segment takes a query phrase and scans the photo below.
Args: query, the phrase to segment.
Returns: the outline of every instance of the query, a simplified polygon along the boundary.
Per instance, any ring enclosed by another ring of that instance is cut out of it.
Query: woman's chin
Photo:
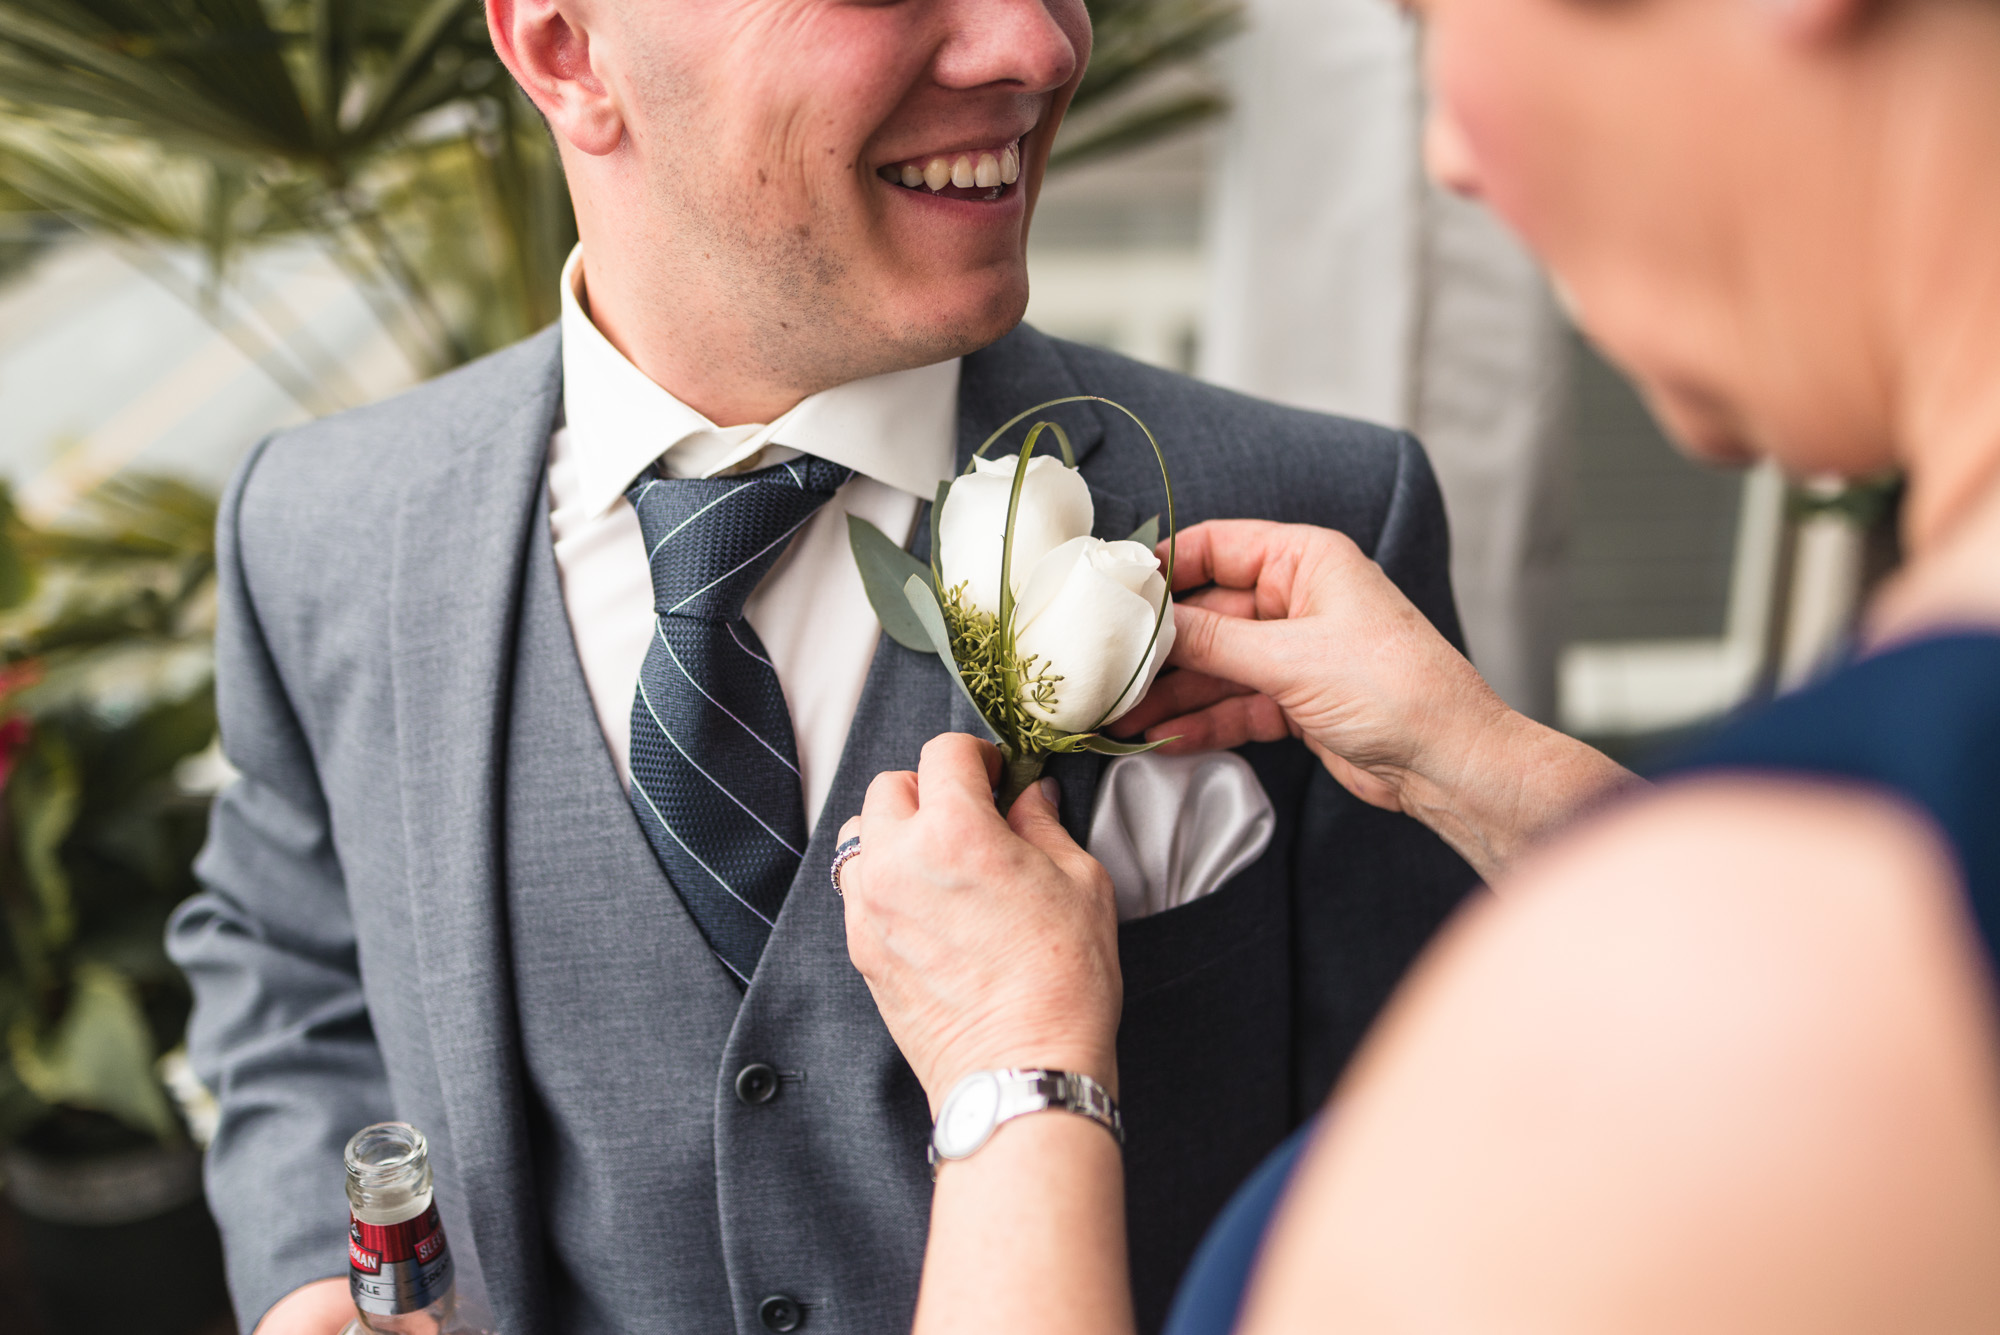
[[[1718,466],[1745,466],[1755,463],[1769,452],[1758,446],[1738,414],[1716,396],[1686,387],[1641,383],[1646,403],[1664,432],[1684,454],[1699,461]]]

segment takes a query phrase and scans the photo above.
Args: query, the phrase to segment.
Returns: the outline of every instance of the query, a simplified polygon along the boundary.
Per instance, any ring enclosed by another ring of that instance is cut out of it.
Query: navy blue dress
[[[2000,971],[2000,632],[1963,632],[1924,639],[1847,665],[1819,682],[1744,718],[1659,773],[1663,777],[1718,771],[1777,772],[1853,780],[1885,789],[1931,815],[1956,856],[1968,903],[1990,959]],[[1190,1265],[1165,1328],[1165,1335],[1225,1335],[1233,1329],[1264,1234],[1310,1134],[1308,1125],[1275,1150],[1219,1216]]]

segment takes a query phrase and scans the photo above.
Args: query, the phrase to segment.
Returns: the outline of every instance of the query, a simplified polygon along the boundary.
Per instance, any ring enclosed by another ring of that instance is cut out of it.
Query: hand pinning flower
[[[1091,536],[1095,510],[1062,428],[1040,421],[1029,430],[1018,455],[995,460],[983,456],[1001,435],[1031,414],[1064,403],[1088,400],[1106,403],[1138,422],[1159,457],[1159,446],[1137,417],[1111,400],[1080,396],[1039,405],[1013,418],[982,445],[965,474],[941,486],[932,513],[932,566],[924,566],[866,521],[849,516],[851,544],[872,604],[891,638],[911,649],[939,654],[995,737],[1006,763],[998,802],[1002,810],[1039,777],[1049,755],[1076,750],[1128,755],[1160,744],[1117,743],[1099,732],[1142,699],[1173,645],[1169,592],[1173,552],[1173,500],[1167,472],[1168,563],[1164,572],[1154,552],[1157,519],[1124,541],[1108,542]],[[1035,455],[1036,444],[1045,433],[1054,435],[1064,458]]]

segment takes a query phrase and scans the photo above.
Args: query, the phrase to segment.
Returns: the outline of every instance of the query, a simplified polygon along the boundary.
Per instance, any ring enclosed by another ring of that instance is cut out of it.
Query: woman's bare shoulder
[[[1976,946],[1947,848],[1919,814],[1864,788],[1709,777],[1673,784],[1606,814],[1524,865],[1499,894],[1464,916],[1419,968],[1355,1065],[1277,1229],[1253,1302],[1251,1331],[1335,1328],[1853,1330],[1995,1328],[2000,1308],[2000,1064],[1989,967]]]

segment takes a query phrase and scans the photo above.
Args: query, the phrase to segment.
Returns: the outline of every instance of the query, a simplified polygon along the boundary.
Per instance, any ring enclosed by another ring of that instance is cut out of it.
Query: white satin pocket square
[[[1087,851],[1108,870],[1115,888],[1119,921],[1128,921],[1180,906],[1207,895],[1257,860],[1269,845],[1275,826],[1274,808],[1247,760],[1229,751],[1170,757],[1151,752],[1117,758],[1106,768],[1097,791]]]

